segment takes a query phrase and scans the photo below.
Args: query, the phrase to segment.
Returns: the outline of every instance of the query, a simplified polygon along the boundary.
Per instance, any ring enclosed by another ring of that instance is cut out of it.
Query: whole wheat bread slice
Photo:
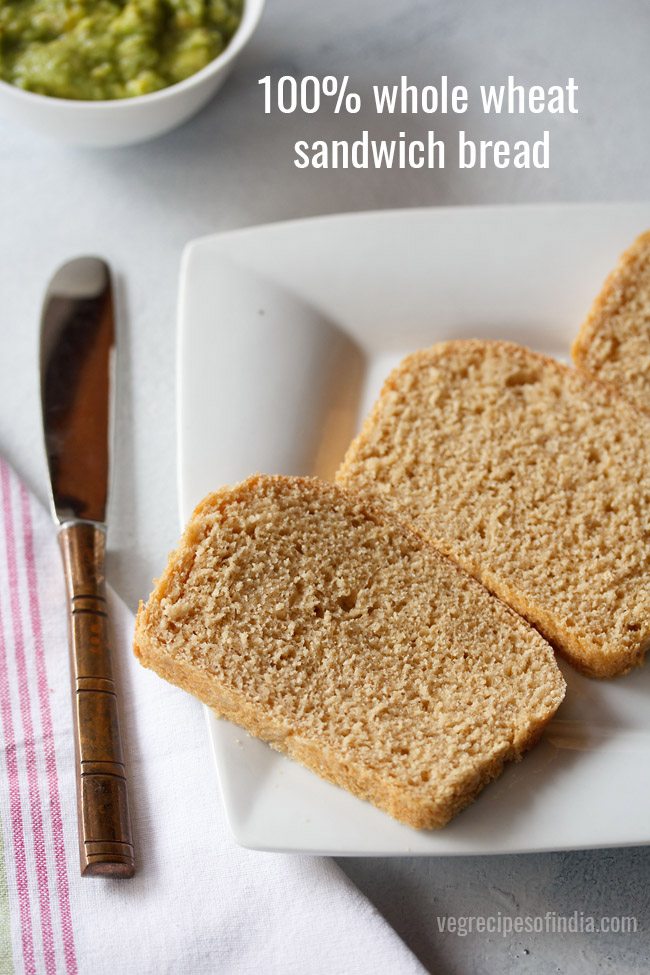
[[[572,348],[572,358],[580,369],[595,377],[616,387],[619,393],[644,412],[650,413],[650,230],[639,237],[621,257],[617,266],[609,276],[581,328]]]
[[[210,496],[198,507],[147,604],[138,610],[134,651],[143,664],[314,771],[414,827],[441,827],[511,760],[518,758],[536,739],[563,699],[565,686],[551,648],[533,628],[427,542],[360,494],[318,480],[259,476]]]
[[[436,545],[528,619],[579,668],[592,675],[611,677],[641,663],[650,641],[650,422],[608,387],[550,359],[513,344],[501,342],[461,341],[442,344],[408,357],[389,377],[375,406],[349,450],[337,476],[339,483],[363,490],[390,505]]]

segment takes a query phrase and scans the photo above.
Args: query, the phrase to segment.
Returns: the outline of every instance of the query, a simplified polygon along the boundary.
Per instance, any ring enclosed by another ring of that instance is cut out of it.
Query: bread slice
[[[639,409],[650,414],[650,230],[639,237],[621,257],[617,266],[608,277],[572,347],[572,354],[575,364],[583,371],[617,388],[619,392]]]
[[[143,664],[314,771],[414,827],[441,827],[501,770],[505,760],[518,758],[537,738],[563,698],[565,686],[550,647],[534,629],[428,543],[358,493],[312,479],[255,476],[236,487],[212,494],[198,508],[146,606],[139,607],[134,650]]]
[[[361,489],[386,502],[442,550],[534,624],[579,669],[601,678],[617,675],[642,662],[650,640],[650,421],[606,387],[561,364],[512,343],[456,340],[410,356],[392,373],[358,438],[353,442],[337,475],[338,483]]]

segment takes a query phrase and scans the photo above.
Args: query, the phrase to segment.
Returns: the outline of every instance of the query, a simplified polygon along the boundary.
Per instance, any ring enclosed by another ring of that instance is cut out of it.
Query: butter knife
[[[131,877],[134,872],[134,856],[123,751],[120,738],[116,690],[111,663],[104,567],[109,473],[115,337],[112,286],[108,264],[96,257],[81,257],[64,264],[52,277],[45,296],[41,325],[40,362],[44,436],[51,483],[52,509],[63,559],[68,598],[81,875]]]

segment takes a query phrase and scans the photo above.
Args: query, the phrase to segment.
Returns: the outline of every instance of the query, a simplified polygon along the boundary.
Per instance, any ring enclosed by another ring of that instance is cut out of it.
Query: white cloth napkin
[[[7,465],[0,459],[0,811],[4,857],[0,859],[0,972],[89,973],[93,975],[239,973],[417,973],[424,969],[379,914],[330,859],[248,852],[234,844],[224,818],[200,704],[139,666],[130,651],[134,617],[113,593],[110,597],[117,674],[120,684],[138,868],[135,879],[118,880],[79,877],[65,593],[58,547],[52,523]]]

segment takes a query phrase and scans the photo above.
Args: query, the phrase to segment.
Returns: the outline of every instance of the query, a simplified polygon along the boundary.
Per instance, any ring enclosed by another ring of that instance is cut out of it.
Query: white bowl
[[[40,134],[73,145],[99,147],[127,145],[148,140],[172,129],[192,116],[207,102],[224,82],[238,56],[252,35],[261,15],[265,0],[245,0],[243,16],[239,26],[225,50],[204,68],[183,81],[153,93],[126,99],[94,101],[56,98],[26,91],[0,80],[0,116],[23,125]]]

